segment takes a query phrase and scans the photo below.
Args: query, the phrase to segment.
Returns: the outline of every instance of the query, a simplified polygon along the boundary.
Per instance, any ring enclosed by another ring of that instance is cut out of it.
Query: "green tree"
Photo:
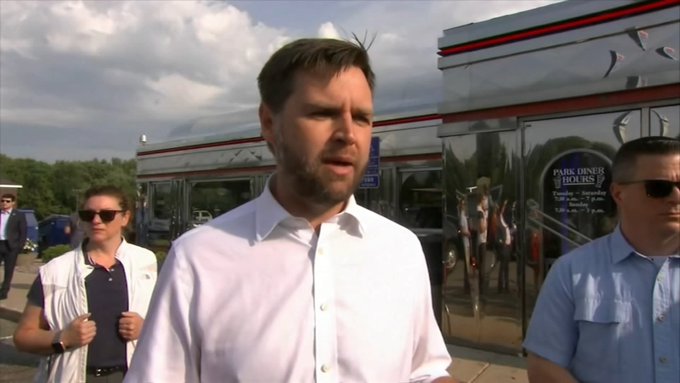
[[[88,161],[58,161],[52,164],[30,159],[13,159],[5,155],[0,154],[0,177],[11,180],[23,186],[18,192],[19,207],[34,209],[39,220],[43,219],[52,214],[69,214],[79,207],[83,193],[89,186],[104,184],[113,184],[119,186],[132,198],[135,194],[136,161],[132,159],[126,160],[115,158],[111,160],[96,159]]]

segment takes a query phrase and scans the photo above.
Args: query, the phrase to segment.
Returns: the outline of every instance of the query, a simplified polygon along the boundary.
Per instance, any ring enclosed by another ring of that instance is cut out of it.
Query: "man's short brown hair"
[[[368,54],[364,44],[334,39],[320,38],[309,38],[296,40],[285,45],[273,54],[265,64],[257,78],[261,99],[273,112],[277,113],[281,110],[293,90],[295,74],[301,71],[330,76],[352,67],[356,67],[362,70],[372,92],[375,82],[375,76],[371,68]]]

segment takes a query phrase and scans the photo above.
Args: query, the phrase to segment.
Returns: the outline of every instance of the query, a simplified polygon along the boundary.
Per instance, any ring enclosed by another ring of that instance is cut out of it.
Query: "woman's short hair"
[[[126,211],[130,211],[130,199],[123,190],[119,187],[112,185],[97,185],[91,187],[85,191],[84,196],[84,203],[92,197],[97,196],[107,196],[115,198],[118,200],[121,210]]]

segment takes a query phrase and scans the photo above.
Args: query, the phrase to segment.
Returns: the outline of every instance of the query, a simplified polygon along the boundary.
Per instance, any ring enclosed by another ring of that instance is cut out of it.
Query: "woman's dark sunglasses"
[[[92,222],[97,214],[103,223],[108,223],[115,219],[116,214],[124,210],[102,210],[98,211],[90,210],[79,210],[78,214],[81,220],[87,222]]]
[[[674,186],[680,190],[680,182],[675,182],[667,180],[640,180],[636,181],[619,182],[625,185],[627,184],[644,183],[645,190],[648,197],[653,198],[664,198],[668,196],[672,193]]]

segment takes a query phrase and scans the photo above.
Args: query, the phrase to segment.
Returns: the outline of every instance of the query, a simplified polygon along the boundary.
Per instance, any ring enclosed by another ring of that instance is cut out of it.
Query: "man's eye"
[[[328,118],[332,115],[328,112],[313,112],[309,115],[313,118],[320,119],[322,119]]]
[[[369,125],[371,124],[371,120],[369,117],[365,116],[358,116],[354,117],[355,122],[356,122],[362,125]]]

